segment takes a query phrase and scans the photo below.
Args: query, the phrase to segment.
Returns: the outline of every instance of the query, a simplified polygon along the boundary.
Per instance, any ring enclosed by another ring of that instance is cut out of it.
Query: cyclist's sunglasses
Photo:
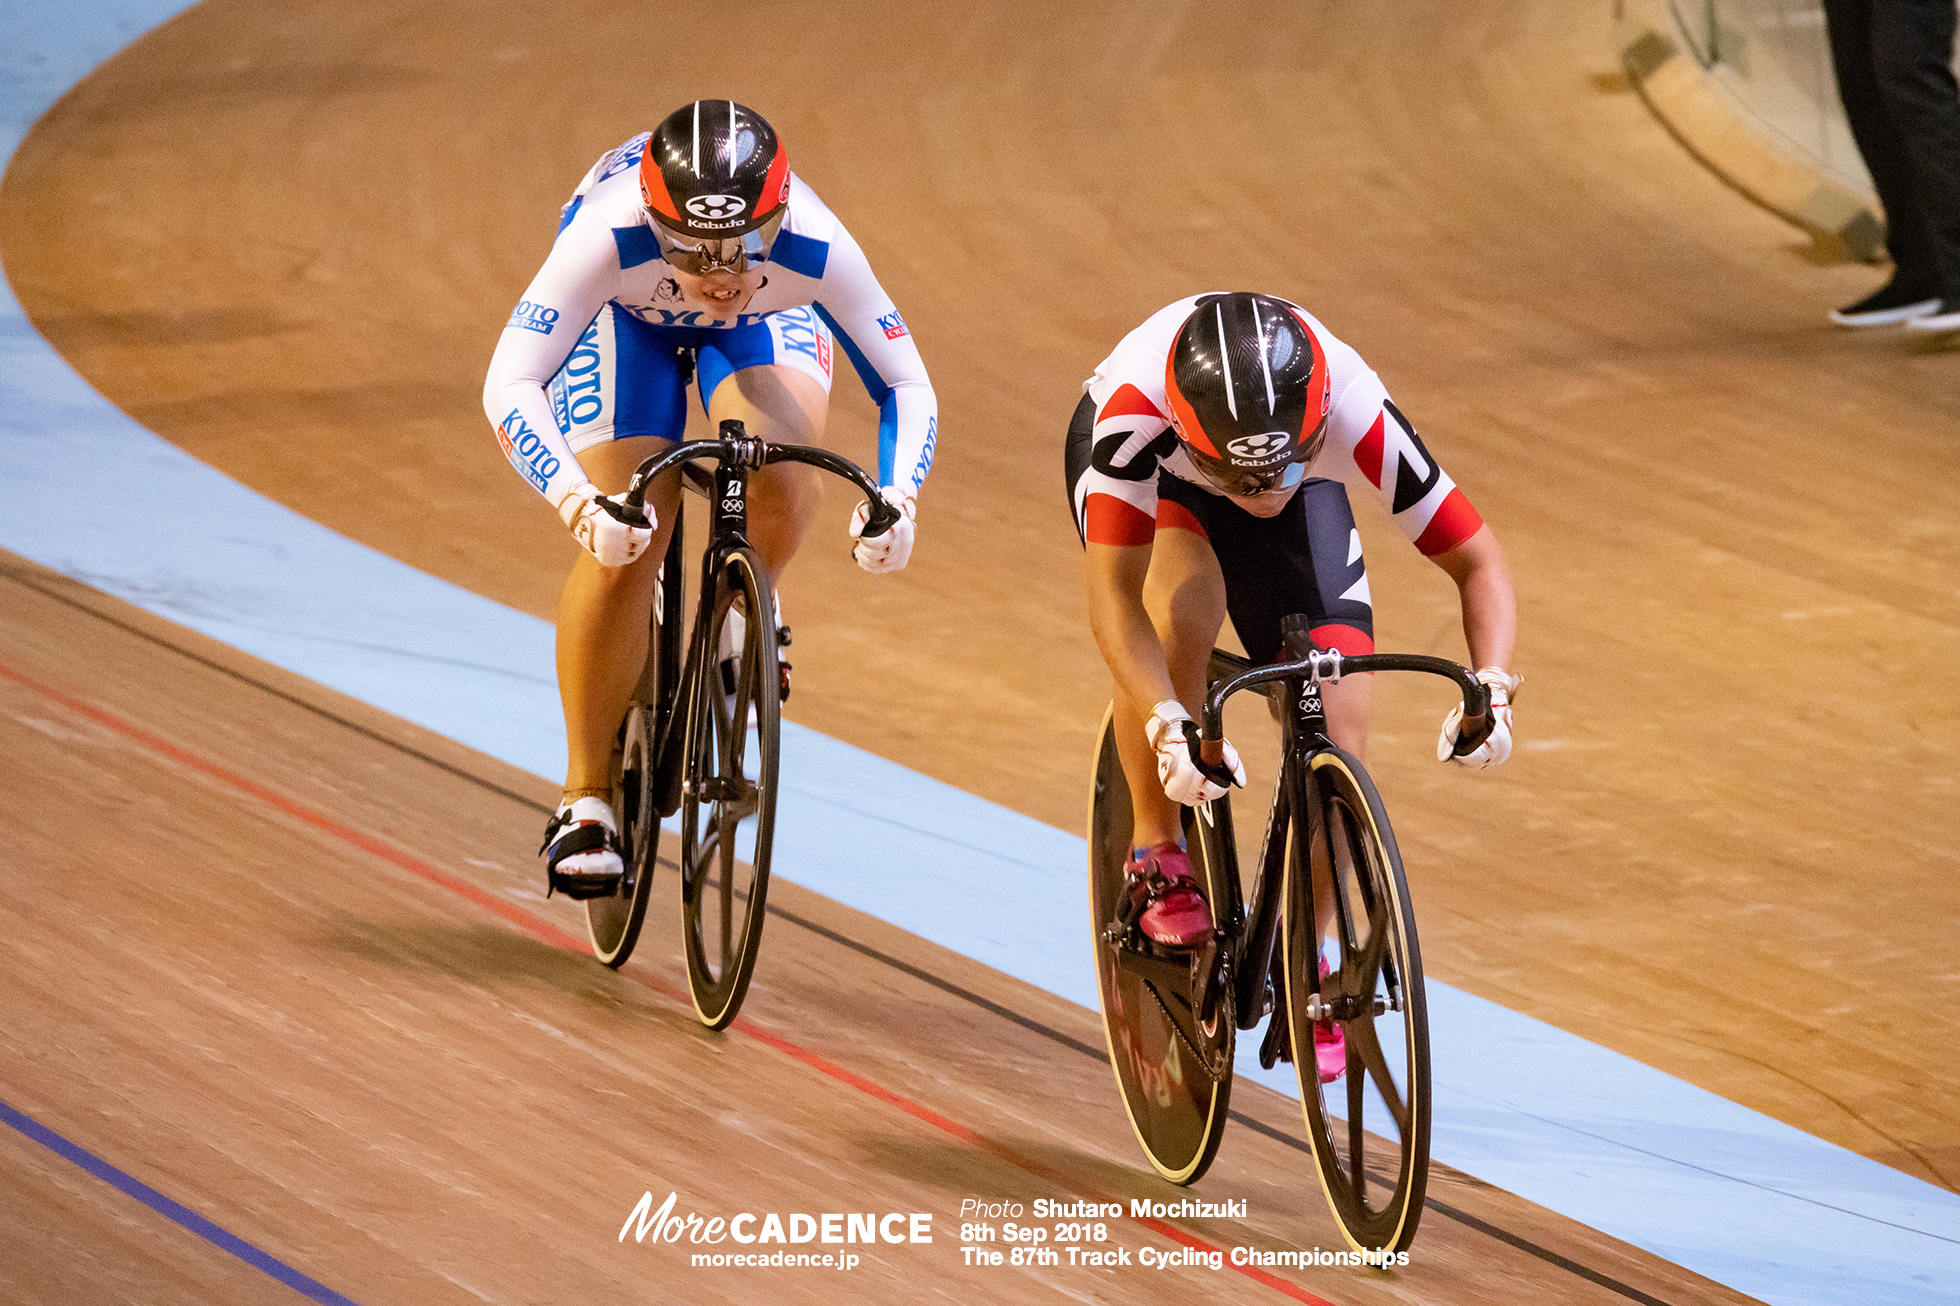
[[[655,235],[662,257],[672,266],[689,275],[704,276],[716,271],[726,271],[740,275],[750,266],[767,260],[782,226],[787,206],[780,206],[761,226],[739,237],[699,239],[680,235],[669,230],[643,208],[644,219]]]

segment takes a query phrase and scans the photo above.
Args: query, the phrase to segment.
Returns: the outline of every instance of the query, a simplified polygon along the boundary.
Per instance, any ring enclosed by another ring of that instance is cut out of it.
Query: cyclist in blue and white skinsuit
[[[553,250],[509,318],[485,378],[484,407],[512,464],[555,507],[582,547],[557,613],[557,661],[570,752],[564,799],[547,832],[551,885],[580,898],[613,892],[622,871],[610,798],[610,757],[618,726],[646,658],[649,610],[679,491],[678,473],[663,476],[646,494],[652,528],[626,524],[614,501],[641,462],[683,436],[690,374],[712,424],[739,417],[751,434],[773,442],[820,443],[837,348],[850,360],[881,411],[879,481],[901,518],[884,536],[860,539],[869,506],[860,502],[849,525],[859,566],[875,574],[897,571],[911,555],[917,494],[930,470],[936,441],[936,399],[910,331],[850,234],[789,166],[779,138],[758,114],[730,101],[699,101],[600,157],[565,206]],[[780,577],[819,505],[816,469],[778,463],[751,478],[750,538],[773,576]]]

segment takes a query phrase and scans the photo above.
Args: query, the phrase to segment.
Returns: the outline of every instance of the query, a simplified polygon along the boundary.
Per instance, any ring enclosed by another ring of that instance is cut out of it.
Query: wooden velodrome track
[[[1797,238],[1703,174],[1608,75],[1603,9],[1590,4],[1408,5],[746,6],[698,66],[678,54],[698,21],[609,7],[206,1],[96,71],[35,128],[0,189],[0,259],[36,326],[112,401],[197,456],[312,517],[442,577],[548,618],[573,545],[500,457],[475,400],[495,332],[547,247],[557,206],[595,155],[694,95],[733,95],[773,118],[798,169],[853,228],[915,330],[941,396],[943,437],[911,569],[873,585],[843,558],[841,494],[785,590],[797,638],[797,720],[1057,825],[1076,828],[1106,679],[1087,633],[1057,446],[1080,380],[1127,328],[1180,294],[1245,285],[1295,297],[1363,352],[1506,543],[1525,604],[1518,758],[1474,780],[1430,762],[1435,694],[1384,683],[1371,762],[1398,815],[1433,974],[1938,1184],[1960,1183],[1954,676],[1945,656],[1960,615],[1955,353],[1822,326],[1876,274],[1793,258]],[[741,1033],[707,1036],[678,1002],[669,922],[622,977],[571,954],[574,912],[533,900],[541,783],[11,559],[0,612],[5,994],[13,1100],[51,1127],[145,1162],[138,1176],[358,1301],[1146,1299],[1188,1296],[1176,1276],[963,1272],[954,1240],[874,1252],[846,1289],[795,1277],[689,1278],[668,1253],[614,1239],[643,1188],[715,1195],[730,1210],[940,1210],[971,1194],[1153,1194],[1110,1086],[1093,1015],[787,885]],[[1488,1301],[1735,1300],[1735,1295],[1470,1179],[1444,1174],[1412,1267],[1391,1279],[1331,1268],[1281,1276],[1334,1301]],[[264,1277],[174,1231],[164,1241],[90,1181],[7,1132],[0,1228],[27,1229],[0,1274],[18,1301],[263,1299]],[[1249,1219],[1177,1226],[1213,1246],[1335,1241],[1303,1155],[1275,1136],[1236,1126],[1202,1195],[1249,1198]],[[1382,647],[1457,653],[1450,587],[1364,507]],[[868,456],[872,410],[840,379],[832,443]],[[1289,1104],[1246,1088],[1248,1118],[1297,1138]],[[1202,1282],[1226,1299],[1275,1300],[1273,1287],[1227,1273]]]

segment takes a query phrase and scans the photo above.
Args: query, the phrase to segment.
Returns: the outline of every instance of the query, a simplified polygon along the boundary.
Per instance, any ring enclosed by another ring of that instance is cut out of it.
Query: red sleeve
[[[1452,487],[1414,544],[1424,556],[1433,556],[1447,551],[1467,541],[1483,526],[1483,519],[1459,488]]]
[[[1087,495],[1085,503],[1085,535],[1088,543],[1121,546],[1149,545],[1153,542],[1156,524],[1151,515],[1113,495],[1093,491]]]

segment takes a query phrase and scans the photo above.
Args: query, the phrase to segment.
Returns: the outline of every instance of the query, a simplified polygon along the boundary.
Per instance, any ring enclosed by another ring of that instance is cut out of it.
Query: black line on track
[[[549,814],[552,808],[469,771],[143,629],[42,584],[10,567],[0,567],[0,574],[15,583],[290,704],[535,811]],[[766,905],[767,912],[1001,1018],[1107,1065],[1106,1051],[1017,1012],[942,977],[775,904]],[[1669,1306],[1669,1303],[1432,1197],[1425,1197],[1425,1208],[1645,1306]],[[1297,1151],[1312,1154],[1308,1143],[1233,1109],[1230,1118],[1257,1133]]]
[[[281,700],[426,763],[446,773],[550,816],[552,808],[307,700],[145,630],[135,624],[103,612],[70,595],[54,590],[13,568],[0,566],[0,574],[17,584],[84,613],[150,643],[169,650],[200,665],[258,689]]]

